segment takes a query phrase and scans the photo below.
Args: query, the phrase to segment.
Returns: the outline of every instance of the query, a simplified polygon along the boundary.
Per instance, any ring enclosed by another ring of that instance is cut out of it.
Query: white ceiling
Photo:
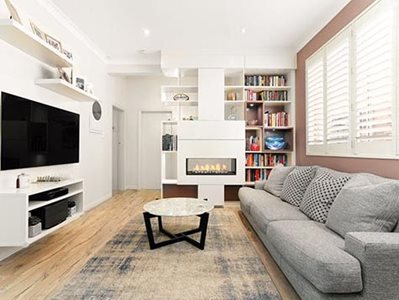
[[[347,4],[349,0],[194,0],[70,0],[51,0],[68,19],[107,56],[108,60],[131,62],[136,58],[140,50],[174,50],[178,49],[213,50],[235,52],[240,52],[273,47],[280,47],[299,48],[324,26]],[[143,29],[148,29],[151,33],[146,37]],[[241,33],[243,27],[246,32]]]

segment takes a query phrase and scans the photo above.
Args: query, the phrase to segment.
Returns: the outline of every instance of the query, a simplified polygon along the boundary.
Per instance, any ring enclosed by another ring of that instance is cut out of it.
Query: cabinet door
[[[1,205],[0,216],[0,247],[24,246],[27,244],[28,234],[28,205],[27,196],[23,194],[13,194],[0,194],[0,201]]]

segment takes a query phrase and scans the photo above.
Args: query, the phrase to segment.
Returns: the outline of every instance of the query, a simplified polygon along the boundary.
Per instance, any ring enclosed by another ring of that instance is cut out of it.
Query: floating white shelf
[[[59,201],[73,196],[78,194],[83,193],[83,189],[81,189],[74,191],[70,191],[69,193],[59,197],[47,201],[45,200],[39,201],[41,200],[33,201],[29,201],[28,208],[29,211],[45,206]]]
[[[283,105],[289,104],[293,103],[290,101],[264,101],[263,103],[267,106],[281,106]]]
[[[35,35],[22,25],[15,21],[10,19],[0,19],[0,38],[29,55],[52,67],[73,67],[73,62],[64,55],[46,43],[46,42]]]
[[[76,220],[82,216],[83,215],[82,211],[81,213],[77,213],[71,217],[69,217],[63,222],[49,229],[44,230],[38,235],[34,237],[30,238],[28,238],[27,244],[29,245],[37,241],[46,236],[59,229]]]
[[[290,130],[294,128],[291,126],[274,126],[276,127],[270,126],[265,126],[264,129],[267,130]]]
[[[198,105],[198,101],[190,101],[192,100],[186,101],[178,101],[170,100],[166,100],[161,102],[166,105],[173,105],[180,106],[178,105],[185,106],[194,106]]]
[[[42,87],[50,90],[54,92],[79,101],[95,101],[99,99],[93,95],[86,92],[76,87],[62,79],[37,79],[36,84]]]
[[[266,90],[272,91],[283,90],[287,90],[291,88],[290,86],[245,86],[244,88],[248,90],[259,91],[268,91]]]
[[[178,152],[176,151],[162,151],[162,153],[167,154],[175,154]]]
[[[241,104],[245,103],[245,100],[225,100],[224,103],[230,105]]]
[[[162,184],[177,184],[177,179],[163,179],[162,182]]]

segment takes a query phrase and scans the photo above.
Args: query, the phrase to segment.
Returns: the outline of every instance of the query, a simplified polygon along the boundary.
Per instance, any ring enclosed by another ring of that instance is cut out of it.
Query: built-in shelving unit
[[[281,162],[287,165],[295,165],[295,100],[294,102],[295,88],[292,86],[295,81],[295,72],[292,70],[280,70],[258,69],[254,70],[246,69],[238,69],[225,71],[225,120],[229,119],[246,120],[246,126],[245,131],[247,142],[247,147],[245,152],[247,164],[245,168],[246,170],[246,180],[245,185],[253,185],[255,180],[260,179],[266,179],[270,172],[277,163]],[[265,143],[265,137],[277,134],[283,136],[288,143],[287,148],[280,150],[271,150],[266,148]],[[248,145],[250,140],[257,145]],[[232,114],[236,117],[231,118]]]
[[[0,38],[10,44],[29,55],[52,67],[73,67],[73,62],[63,54],[52,47],[43,40],[34,34],[27,28],[12,19],[0,19]]]
[[[80,217],[83,213],[84,209],[83,204],[83,179],[71,179],[62,181],[55,183],[32,183],[30,187],[25,189],[3,189],[0,193],[0,200],[4,209],[0,210],[0,225],[4,228],[9,228],[10,230],[2,232],[0,236],[0,246],[5,247],[23,247],[35,242],[53,232],[73,221]],[[49,229],[45,229],[37,236],[30,238],[28,235],[28,223],[29,215],[39,208],[61,201],[67,199],[76,202],[76,214],[68,218],[63,222]],[[68,194],[49,200],[40,200],[30,201],[28,197],[37,194],[54,189],[64,187],[68,188]]]
[[[62,79],[37,79],[36,84],[42,87],[50,90],[54,92],[75,100],[82,101],[97,101],[98,98],[91,94],[86,92],[83,90],[76,87]]]

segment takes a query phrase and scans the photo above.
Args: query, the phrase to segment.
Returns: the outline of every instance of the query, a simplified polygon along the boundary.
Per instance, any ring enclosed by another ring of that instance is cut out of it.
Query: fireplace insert
[[[236,158],[186,158],[186,175],[236,175]]]

